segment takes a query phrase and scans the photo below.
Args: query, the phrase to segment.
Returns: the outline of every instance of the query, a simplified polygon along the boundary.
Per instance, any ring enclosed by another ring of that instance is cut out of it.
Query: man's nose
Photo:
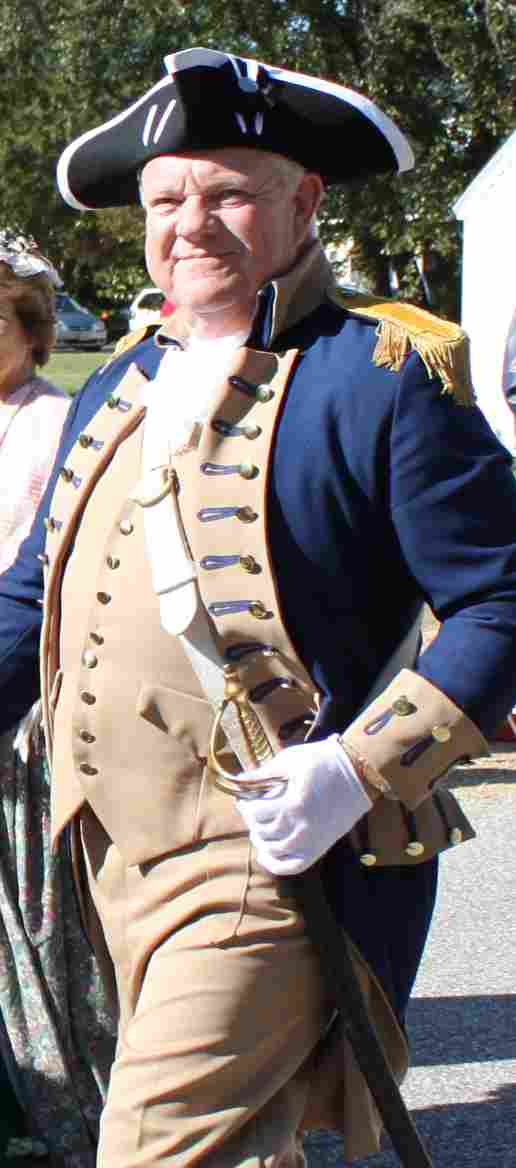
[[[211,210],[202,197],[198,195],[190,195],[184,199],[177,213],[176,226],[177,234],[187,238],[213,232],[215,224]]]

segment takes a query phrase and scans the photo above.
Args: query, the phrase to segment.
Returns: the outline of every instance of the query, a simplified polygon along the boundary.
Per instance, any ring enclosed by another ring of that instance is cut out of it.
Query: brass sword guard
[[[287,780],[281,778],[264,780],[256,779],[247,779],[243,776],[235,776],[223,768],[218,759],[216,745],[224,713],[230,703],[235,707],[240,729],[253,765],[257,767],[275,755],[260,722],[249,701],[248,691],[244,685],[238,667],[228,663],[223,669],[224,683],[224,698],[217,708],[209,742],[207,764],[214,784],[219,790],[240,799],[249,799],[262,796],[277,788],[279,784],[286,784]]]

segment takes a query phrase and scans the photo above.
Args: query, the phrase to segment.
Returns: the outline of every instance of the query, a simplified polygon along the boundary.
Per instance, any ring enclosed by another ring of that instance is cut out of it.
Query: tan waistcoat
[[[244,830],[232,799],[215,789],[204,768],[214,714],[177,639],[162,629],[144,546],[142,507],[130,496],[141,475],[142,409],[137,404],[144,377],[133,367],[119,387],[121,403],[107,405],[93,418],[90,432],[80,437],[69,457],[53,499],[47,541],[48,558],[42,656],[42,675],[46,730],[52,761],[52,831],[55,839],[86,798],[128,862],[141,862],[208,836]],[[270,426],[264,428],[263,442],[270,445],[270,433],[294,354],[287,360],[243,350],[234,369],[255,379],[259,362],[261,384],[279,387],[271,390]],[[236,475],[240,503],[262,519],[253,526],[253,552],[264,542],[264,482]],[[267,573],[260,595],[277,610],[269,631],[274,642],[293,658],[288,668],[310,684],[301,664],[296,662],[278,615],[271,575]],[[277,724],[302,718],[309,702],[305,693],[285,693]],[[257,675],[262,681],[286,670],[284,661],[275,660]],[[249,624],[258,627],[261,618],[249,616],[241,625],[240,638],[249,638]],[[245,594],[254,596],[250,574],[240,567]],[[248,532],[251,525],[237,519],[234,526]]]

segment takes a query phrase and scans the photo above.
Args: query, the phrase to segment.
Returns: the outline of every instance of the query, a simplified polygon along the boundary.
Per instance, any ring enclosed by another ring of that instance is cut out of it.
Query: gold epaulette
[[[407,355],[412,349],[420,355],[430,377],[439,377],[443,387],[442,392],[451,394],[457,403],[466,406],[474,405],[474,394],[471,379],[468,337],[457,324],[438,317],[423,309],[405,302],[396,301],[359,293],[349,293],[337,288],[330,293],[332,299],[352,314],[377,322],[376,334],[378,339],[373,355],[373,363],[378,366],[386,366],[396,373],[400,370]]]
[[[130,331],[119,339],[111,355],[102,368],[102,373],[109,367],[112,362],[125,352],[129,350],[158,330],[159,324],[153,323],[145,326],[138,330]]]

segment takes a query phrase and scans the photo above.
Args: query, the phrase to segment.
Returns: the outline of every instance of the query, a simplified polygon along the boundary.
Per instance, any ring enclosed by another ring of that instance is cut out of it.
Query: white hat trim
[[[152,126],[158,107],[158,106],[155,102],[150,108],[146,119],[142,136],[142,142],[147,147]]]
[[[70,160],[78,149],[86,142],[92,138],[106,132],[127,118],[128,114],[147,102],[150,96],[171,84],[171,76],[165,76],[155,86],[130,107],[107,122],[99,129],[98,127],[86,132],[67,147],[62,154],[57,167],[57,182],[62,196],[69,205],[80,211],[91,210],[89,206],[80,202],[71,191],[68,181],[68,171]]]
[[[167,122],[177,103],[177,101],[174,97],[168,104],[159,122],[155,132],[153,141],[156,145],[162,134]]]

